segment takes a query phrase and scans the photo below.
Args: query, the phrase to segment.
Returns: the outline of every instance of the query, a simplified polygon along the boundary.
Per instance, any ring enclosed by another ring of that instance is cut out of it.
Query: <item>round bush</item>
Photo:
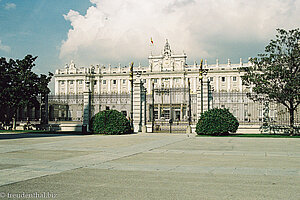
[[[224,109],[214,108],[203,113],[198,121],[197,125],[196,126],[196,133],[199,135],[227,135],[230,133],[234,133],[237,131],[239,124],[238,120],[230,113],[228,109]]]
[[[132,133],[130,123],[128,119],[120,112],[115,110],[105,110],[96,114],[91,120],[91,128],[94,133],[99,133],[104,134],[115,135],[128,134]]]

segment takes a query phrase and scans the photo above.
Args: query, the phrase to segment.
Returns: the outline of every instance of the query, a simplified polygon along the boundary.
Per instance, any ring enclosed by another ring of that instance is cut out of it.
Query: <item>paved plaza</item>
[[[210,199],[214,200],[221,199],[300,199],[300,138],[291,139],[275,138],[199,137],[183,134],[139,134],[118,136],[84,135],[8,134],[1,133],[0,138],[0,199],[32,199],[45,197],[59,199],[101,199],[139,200],[146,199]]]

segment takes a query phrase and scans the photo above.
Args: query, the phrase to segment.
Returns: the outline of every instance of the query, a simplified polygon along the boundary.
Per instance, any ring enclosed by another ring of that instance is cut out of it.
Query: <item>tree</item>
[[[277,29],[278,34],[276,35],[276,39],[270,41],[270,42],[265,48],[265,54],[258,54],[258,56],[249,60],[253,63],[250,67],[244,68],[245,73],[242,77],[243,84],[252,87],[253,92],[258,95],[254,95],[249,95],[253,100],[257,99],[257,96],[262,95],[268,100],[274,101],[283,105],[288,109],[290,118],[290,134],[293,135],[294,131],[294,114],[300,102],[300,36],[299,28],[287,31],[282,29]]]
[[[20,60],[19,59],[15,60],[11,59],[7,62],[5,58],[0,58],[0,114],[2,123],[11,121],[12,119],[16,117],[16,112],[19,107],[29,105],[27,104],[35,105],[38,103],[37,96],[40,94],[48,94],[50,91],[48,84],[51,80],[53,74],[49,72],[49,76],[42,74],[40,76],[32,72],[32,68],[36,65],[34,63],[37,58],[31,55],[27,55],[24,59]]]

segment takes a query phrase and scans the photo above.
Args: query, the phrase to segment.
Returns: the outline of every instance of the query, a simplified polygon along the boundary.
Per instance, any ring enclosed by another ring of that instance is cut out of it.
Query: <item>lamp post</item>
[[[188,107],[189,111],[188,109],[188,121],[190,127],[191,124],[191,101],[190,86],[190,80],[188,77],[188,103],[189,101]]]
[[[207,79],[208,93],[208,111],[210,108],[210,101],[212,101],[212,106],[211,106],[213,109],[213,102],[212,99],[213,101],[213,97],[212,93],[214,90],[214,89],[212,86],[211,88],[210,81],[211,80]]]
[[[143,86],[144,91],[143,89],[144,99],[144,126],[148,125],[147,124],[147,120],[146,118],[147,116],[146,112],[147,102],[147,89],[144,87]]]
[[[131,101],[130,116],[130,123],[132,131],[134,130],[133,127],[133,64],[135,63],[131,62],[130,69],[130,74],[129,74],[131,85]]]
[[[201,115],[203,112],[203,75],[206,75],[207,71],[207,69],[203,69],[203,59],[201,59],[201,61],[199,71],[199,77],[201,89]]]
[[[154,91],[155,93],[154,86],[154,82],[152,82],[152,132],[154,132],[154,125],[155,117],[154,110],[155,112],[154,104],[155,106],[154,97]]]

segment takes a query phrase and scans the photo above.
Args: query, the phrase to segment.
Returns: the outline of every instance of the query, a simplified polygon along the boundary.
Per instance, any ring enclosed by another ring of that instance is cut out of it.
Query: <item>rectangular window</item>
[[[113,80],[113,84],[116,84],[116,80]]]
[[[103,80],[103,84],[106,84],[106,80]]]
[[[225,77],[220,78],[222,79],[222,82],[225,82]]]
[[[210,81],[213,81],[214,80],[213,77],[210,77]]]
[[[126,84],[126,80],[124,78],[123,83],[124,84]]]
[[[156,83],[157,83],[158,79],[153,79],[153,82]]]
[[[61,81],[61,85],[64,85],[64,81]]]
[[[73,80],[71,80],[70,83],[71,86],[73,84]]]
[[[77,111],[77,118],[82,118],[82,111]]]
[[[234,76],[233,79],[233,81],[237,81],[237,77]]]
[[[94,83],[94,85],[97,85],[97,80],[95,80]]]
[[[77,82],[81,85],[82,84],[82,80],[80,80]]]

